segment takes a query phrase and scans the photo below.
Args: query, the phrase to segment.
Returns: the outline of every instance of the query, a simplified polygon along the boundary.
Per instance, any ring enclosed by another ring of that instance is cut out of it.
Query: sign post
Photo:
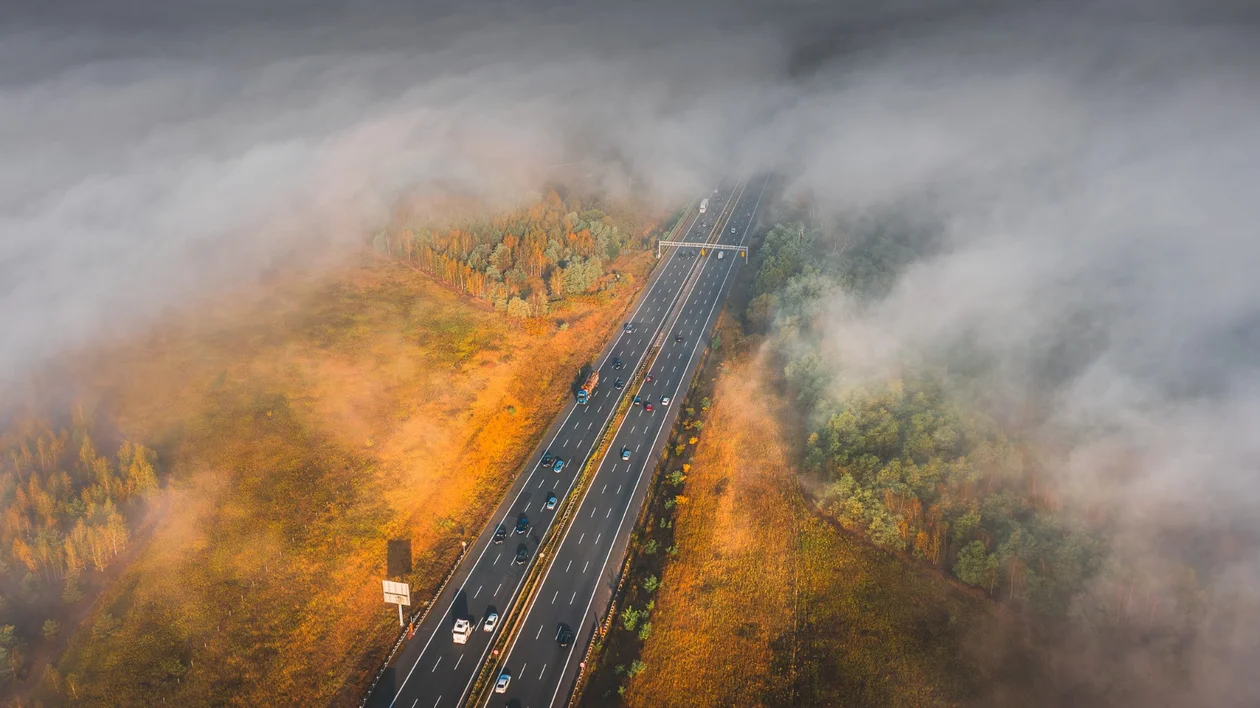
[[[398,604],[398,610],[400,627],[405,626],[403,614],[403,605],[410,606],[409,586],[407,583],[383,580],[384,602]]]

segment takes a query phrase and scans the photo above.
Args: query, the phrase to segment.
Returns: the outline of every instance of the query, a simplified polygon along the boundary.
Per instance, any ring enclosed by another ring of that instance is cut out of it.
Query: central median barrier
[[[632,374],[624,395],[613,415],[609,418],[599,442],[593,449],[575,483],[539,547],[521,590],[513,604],[505,613],[507,620],[492,641],[488,657],[475,676],[465,704],[471,706],[480,705],[488,701],[493,686],[507,659],[507,650],[519,634],[549,571],[551,560],[563,541],[565,534],[600,467],[622,421],[633,404],[634,392],[638,390],[665,342],[673,325],[681,315],[682,310],[703,269],[694,266],[680,288],[680,294],[662,321],[660,329]],[[743,184],[732,193],[732,198],[715,221],[715,225],[705,242],[697,242],[695,246],[703,246],[714,240],[719,240],[743,192]]]

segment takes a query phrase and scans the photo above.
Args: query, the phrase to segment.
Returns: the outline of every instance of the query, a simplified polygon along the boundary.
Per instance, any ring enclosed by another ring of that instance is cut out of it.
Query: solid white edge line
[[[572,525],[569,526],[561,540],[556,552],[553,556],[544,575],[543,583],[545,584],[547,576],[549,577],[555,562],[558,558],[560,551],[567,540],[569,532],[572,528]],[[561,681],[557,683],[556,691],[553,695],[551,702],[554,703],[555,697],[558,693],[560,685],[563,680],[564,672],[567,671],[568,657],[566,657],[566,661],[561,673]],[[515,647],[516,641],[514,640],[504,656],[503,662],[505,666],[509,663],[511,654]],[[583,498],[578,503],[578,510],[580,511],[581,507],[594,484],[596,480],[592,479],[592,483],[583,494]],[[758,200],[753,212],[754,214],[759,205],[760,201],[765,188],[768,183],[769,177],[767,177],[759,194]],[[595,593],[592,593],[591,598],[584,613],[580,626],[584,625],[586,616],[589,611],[590,605],[593,602]],[[633,499],[634,493],[643,475],[641,470],[636,479],[635,486],[632,490],[629,499]],[[629,504],[627,504],[626,511],[623,511],[622,519],[619,523],[617,533],[614,538],[619,535],[621,526],[624,522],[625,516],[629,508]],[[710,308],[710,313],[706,320],[706,328],[718,301],[716,298]],[[613,439],[615,441],[626,421],[624,417],[622,421],[619,425],[617,432],[614,433]],[[689,366],[691,360],[694,356],[698,339],[692,346],[692,352],[688,359],[688,364],[685,366]],[[741,237],[741,244],[746,236],[751,224],[751,218],[745,228],[744,233]],[[700,273],[703,274],[704,269],[710,259],[703,259],[703,263],[700,263]],[[722,282],[724,287],[726,281],[733,268],[729,267],[728,268]],[[661,351],[658,351],[652,362],[648,362],[648,370],[655,362],[660,356]],[[534,606],[532,602],[530,606],[526,611],[526,616],[525,621],[528,622],[529,616]],[[653,442],[653,448],[661,433],[664,429],[664,426],[659,430]],[[596,477],[603,466],[604,461],[602,459],[596,471]],[[610,545],[609,554],[610,555],[615,542]],[[602,577],[603,569],[602,567],[597,578]],[[678,386],[675,386],[675,398],[677,394]],[[606,556],[604,567],[607,565],[608,556]],[[605,461],[609,452],[611,452],[611,450],[605,453]],[[732,260],[728,266],[732,265],[736,262]],[[488,698],[486,706],[490,703]],[[721,240],[721,236],[719,236],[719,244]],[[461,694],[461,702],[464,696]],[[674,301],[678,300],[676,295]],[[678,294],[681,295],[681,288]],[[701,261],[702,259],[697,259],[697,261]],[[662,320],[662,325],[664,324],[664,320]],[[672,310],[672,302],[670,308]],[[684,277],[684,282],[687,280]],[[687,370],[684,367],[684,372]]]
[[[578,626],[584,628],[586,619],[597,592],[599,581],[605,571],[613,549],[616,545],[616,539],[620,534],[621,528],[628,513],[630,506],[628,502],[626,508],[619,523],[618,528],[605,559],[604,563],[596,577],[595,589],[592,593],[589,601]],[[564,680],[564,676],[567,671],[567,667],[572,656],[572,652],[569,652],[567,656],[554,692],[548,704],[550,706],[554,705],[559,691]],[[628,498],[629,500],[633,500],[635,492],[640,482],[644,476],[643,472],[646,468],[646,460],[643,468],[636,479],[635,486]],[[702,332],[707,330],[709,320],[716,310],[716,306],[721,299],[715,298],[710,310],[710,314],[706,319],[705,326],[702,328]],[[755,214],[769,180],[768,175],[759,194],[758,199],[752,213]],[[722,288],[724,288],[726,282],[733,269],[734,260],[732,260],[723,279]],[[740,244],[742,245],[746,237],[751,224],[751,217],[741,237]],[[654,449],[659,438],[664,429],[664,424],[655,436],[651,450]],[[696,342],[692,348],[692,353],[688,359],[688,367],[698,347],[698,337]],[[673,398],[677,396],[678,386],[676,386]],[[721,292],[721,288],[719,288],[719,293]]]

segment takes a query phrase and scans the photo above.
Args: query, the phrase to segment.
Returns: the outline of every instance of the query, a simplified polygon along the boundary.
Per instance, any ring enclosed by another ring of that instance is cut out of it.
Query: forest
[[[528,206],[458,228],[442,229],[423,227],[386,229],[375,234],[372,247],[428,274],[460,292],[491,303],[495,310],[515,319],[546,316],[550,302],[600,290],[606,263],[616,259],[624,249],[644,249],[652,226],[624,230],[618,223],[634,222],[625,215],[611,215],[595,207],[594,201],[572,197],[568,203],[553,189],[542,200]]]
[[[817,230],[800,221],[778,225],[766,235],[747,316],[750,324],[767,331],[782,361],[786,380],[808,417],[803,466],[814,485],[820,507],[850,531],[865,535],[873,544],[949,571],[958,579],[1004,601],[1018,603],[1048,615],[1062,615],[1087,582],[1099,572],[1103,558],[1099,542],[1056,512],[1037,490],[1037,469],[1025,446],[953,392],[966,388],[965,374],[920,362],[902,362],[900,377],[849,387],[834,386],[835,370],[822,356],[818,317],[828,296],[839,293],[859,303],[874,301],[886,294],[900,269],[934,247],[930,236],[911,228],[896,232],[868,230],[837,247],[833,241],[823,246]]]
[[[159,487],[155,453],[139,443],[123,441],[114,455],[102,455],[97,446],[100,433],[77,411],[69,428],[56,428],[45,420],[26,420],[13,425],[0,439],[0,585],[0,682],[24,676],[28,651],[41,641],[53,639],[61,629],[57,618],[64,614],[65,607],[81,601],[93,573],[103,573],[124,553],[145,501]]]

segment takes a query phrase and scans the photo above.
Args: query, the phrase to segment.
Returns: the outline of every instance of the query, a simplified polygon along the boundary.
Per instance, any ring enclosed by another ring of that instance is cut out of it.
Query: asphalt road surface
[[[664,406],[662,396],[678,399],[685,395],[698,367],[700,354],[708,342],[737,262],[739,253],[728,251],[722,260],[714,254],[699,258],[701,271],[693,289],[687,292],[666,339],[647,370],[653,379],[632,393],[655,405],[651,413],[642,405],[633,406],[619,426],[614,439],[552,560],[542,585],[529,608],[522,629],[505,653],[504,672],[511,677],[505,694],[492,694],[488,704],[536,708],[563,704],[567,699],[585,648],[608,607],[632,528],[645,499],[650,474],[655,468],[683,401],[675,400]],[[748,186],[722,234],[722,244],[744,245],[765,185],[760,178]],[[557,639],[562,626],[574,634],[569,647],[561,647]]]
[[[731,252],[723,260],[695,255],[698,249],[673,249],[650,281],[628,320],[633,330],[621,329],[595,362],[601,378],[590,403],[580,406],[571,398],[531,457],[485,529],[480,533],[428,616],[416,629],[370,695],[368,705],[435,708],[461,705],[494,637],[499,632],[556,512],[544,508],[550,494],[563,502],[624,395],[630,394],[629,382],[682,293],[682,287],[694,269],[704,268],[700,282],[685,302],[714,302],[723,280],[710,274],[727,272],[736,259]],[[652,396],[655,402],[664,391],[684,391],[691,374],[686,353],[694,351],[705,331],[701,310],[690,309],[679,320],[686,339],[681,345],[670,336],[657,361],[660,377],[637,393]],[[721,183],[709,198],[708,213],[694,217],[681,241],[708,241],[716,218],[739,192],[739,185]],[[614,448],[628,443],[640,450],[630,464],[641,471],[654,441],[646,437],[649,428],[659,429],[670,409],[663,408],[655,415],[628,425],[639,434],[620,432]],[[621,473],[599,470],[599,485],[615,477],[624,479],[605,494],[588,495],[589,500],[621,498],[617,512],[602,510],[598,521],[619,523],[635,482],[625,483],[627,464],[620,464]],[[722,240],[728,244],[742,237],[753,209],[751,200],[747,209],[742,204],[723,228]],[[596,529],[592,538],[575,545],[585,553],[607,553],[617,533]],[[474,624],[466,644],[454,644],[451,629],[460,617]],[[540,464],[545,453],[564,460],[560,473]],[[485,631],[485,619],[492,611],[504,616],[492,631]],[[593,581],[606,559],[591,560],[588,577]],[[507,529],[507,538],[494,544],[494,531],[501,524]],[[529,525],[523,534],[514,533],[523,513]],[[633,409],[626,420],[637,421],[644,415],[641,408]],[[595,518],[579,518],[581,528],[594,528]],[[528,556],[524,563],[515,562],[522,548]],[[627,386],[619,390],[613,383],[621,378]],[[554,686],[560,673],[545,678]],[[557,654],[552,640],[547,656]],[[738,234],[730,234],[731,226],[738,226]],[[605,534],[597,544],[595,535]]]

